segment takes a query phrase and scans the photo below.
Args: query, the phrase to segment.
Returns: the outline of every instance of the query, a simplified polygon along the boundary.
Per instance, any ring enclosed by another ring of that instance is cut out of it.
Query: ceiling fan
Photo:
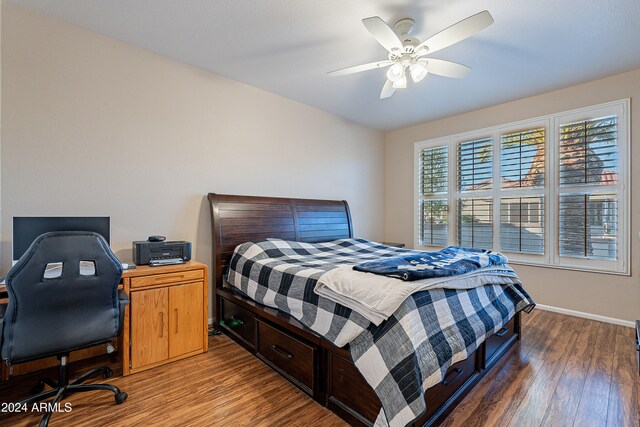
[[[386,74],[387,79],[380,94],[380,100],[392,96],[396,89],[407,88],[407,69],[413,82],[418,83],[430,73],[453,78],[462,78],[471,70],[469,67],[453,62],[431,58],[422,57],[461,41],[492,24],[494,20],[489,12],[485,10],[460,21],[443,30],[421,43],[410,35],[415,26],[415,21],[407,17],[395,23],[392,30],[379,16],[364,18],[362,22],[375,39],[388,51],[388,59],[329,72],[329,76],[340,76],[379,68],[390,67]]]

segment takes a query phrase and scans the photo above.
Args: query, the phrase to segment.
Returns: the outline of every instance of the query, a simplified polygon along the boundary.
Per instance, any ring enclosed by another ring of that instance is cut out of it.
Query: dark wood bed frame
[[[336,201],[228,195],[209,193],[212,218],[213,264],[212,275],[214,279],[213,298],[213,320],[229,336],[320,403],[353,425],[372,425],[381,407],[380,401],[354,365],[347,348],[338,348],[291,317],[275,309],[263,306],[235,292],[225,280],[223,274],[228,266],[235,247],[241,243],[269,237],[306,242],[318,242],[353,237],[353,226],[347,201]],[[451,366],[443,382],[426,391],[427,412],[412,425],[418,426],[439,425],[482,377],[502,358],[520,337],[521,322],[519,312],[499,331],[488,339],[468,358]]]

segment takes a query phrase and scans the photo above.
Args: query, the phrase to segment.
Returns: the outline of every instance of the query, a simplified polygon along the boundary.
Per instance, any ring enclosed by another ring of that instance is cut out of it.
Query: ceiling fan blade
[[[418,52],[424,47],[429,48],[420,55],[434,52],[459,42],[469,37],[490,25],[494,22],[493,18],[489,12],[486,10],[477,14],[473,15],[454,24],[443,30],[426,40],[416,47],[415,51]]]
[[[385,99],[390,97],[394,94],[395,90],[393,86],[393,82],[387,79],[384,85],[380,94],[380,99]]]
[[[430,58],[426,60],[426,66],[429,73],[435,74],[447,77],[456,78],[462,78],[466,76],[472,69],[464,65],[449,61]]]
[[[363,23],[367,29],[382,46],[389,51],[396,49],[403,49],[402,43],[394,31],[378,16],[362,19]]]
[[[387,60],[382,61],[374,62],[346,68],[333,71],[327,73],[327,75],[332,76],[340,76],[369,70],[374,69],[385,67],[391,65],[393,61]]]

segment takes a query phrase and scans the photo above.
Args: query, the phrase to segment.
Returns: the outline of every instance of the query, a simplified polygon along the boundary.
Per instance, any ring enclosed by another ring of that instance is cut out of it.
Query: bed
[[[362,366],[362,353],[373,346],[381,330],[389,330],[391,322],[387,321],[376,327],[340,306],[332,306],[325,302],[318,303],[317,296],[309,296],[316,305],[320,304],[340,320],[338,332],[333,337],[301,315],[311,307],[290,315],[262,293],[244,288],[231,280],[236,286],[230,285],[225,276],[231,262],[238,263],[238,254],[232,259],[235,248],[244,243],[273,239],[305,244],[339,241],[342,246],[367,244],[353,239],[353,228],[348,204],[344,201],[274,198],[228,195],[209,193],[212,217],[214,321],[232,338],[316,400],[353,425],[370,425],[386,413],[380,409],[382,404],[372,386],[370,376]],[[479,342],[467,346],[464,357],[442,364],[436,384],[424,391],[418,383],[409,388],[414,400],[422,404],[409,418],[396,417],[387,401],[386,420],[393,424],[404,424],[407,419],[414,425],[438,425],[457,404],[520,337],[520,308],[503,312],[502,318],[488,326],[486,335],[474,338]],[[344,329],[351,333],[367,330],[349,346],[339,347],[333,343],[344,344],[336,335]],[[421,298],[440,298],[447,302],[452,299],[451,291],[432,291]],[[279,240],[266,242],[276,248],[284,244]],[[379,250],[392,253],[393,249],[380,246]],[[231,270],[244,268],[235,264]],[[362,374],[368,375],[369,384]]]

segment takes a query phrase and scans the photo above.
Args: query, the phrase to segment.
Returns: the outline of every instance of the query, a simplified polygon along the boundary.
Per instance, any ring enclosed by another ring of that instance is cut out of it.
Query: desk
[[[119,286],[127,295],[132,303],[126,309],[122,334],[115,340],[122,366],[124,376],[207,351],[208,347],[208,269],[206,265],[195,261],[190,261],[184,264],[157,267],[141,266],[123,272]],[[13,376],[57,365],[57,359],[53,357],[15,365],[13,369]],[[107,353],[104,344],[71,353],[70,360],[78,360]],[[5,285],[0,285],[0,303],[8,303],[8,298]],[[2,363],[1,379],[8,379],[9,373],[6,364]]]
[[[165,266],[160,267],[140,266],[134,269],[123,270],[122,278],[118,289],[123,289],[123,279],[139,276],[142,276],[150,274],[156,274],[160,273],[178,271],[183,269],[187,266],[196,264],[203,265],[195,261],[191,261],[184,264]],[[0,286],[0,304],[8,303],[8,297],[6,285],[3,282]]]
[[[0,305],[3,304],[7,304],[9,300],[6,286],[3,282],[3,284],[0,284]],[[118,288],[123,290],[122,280]],[[124,273],[123,276],[124,278]]]

